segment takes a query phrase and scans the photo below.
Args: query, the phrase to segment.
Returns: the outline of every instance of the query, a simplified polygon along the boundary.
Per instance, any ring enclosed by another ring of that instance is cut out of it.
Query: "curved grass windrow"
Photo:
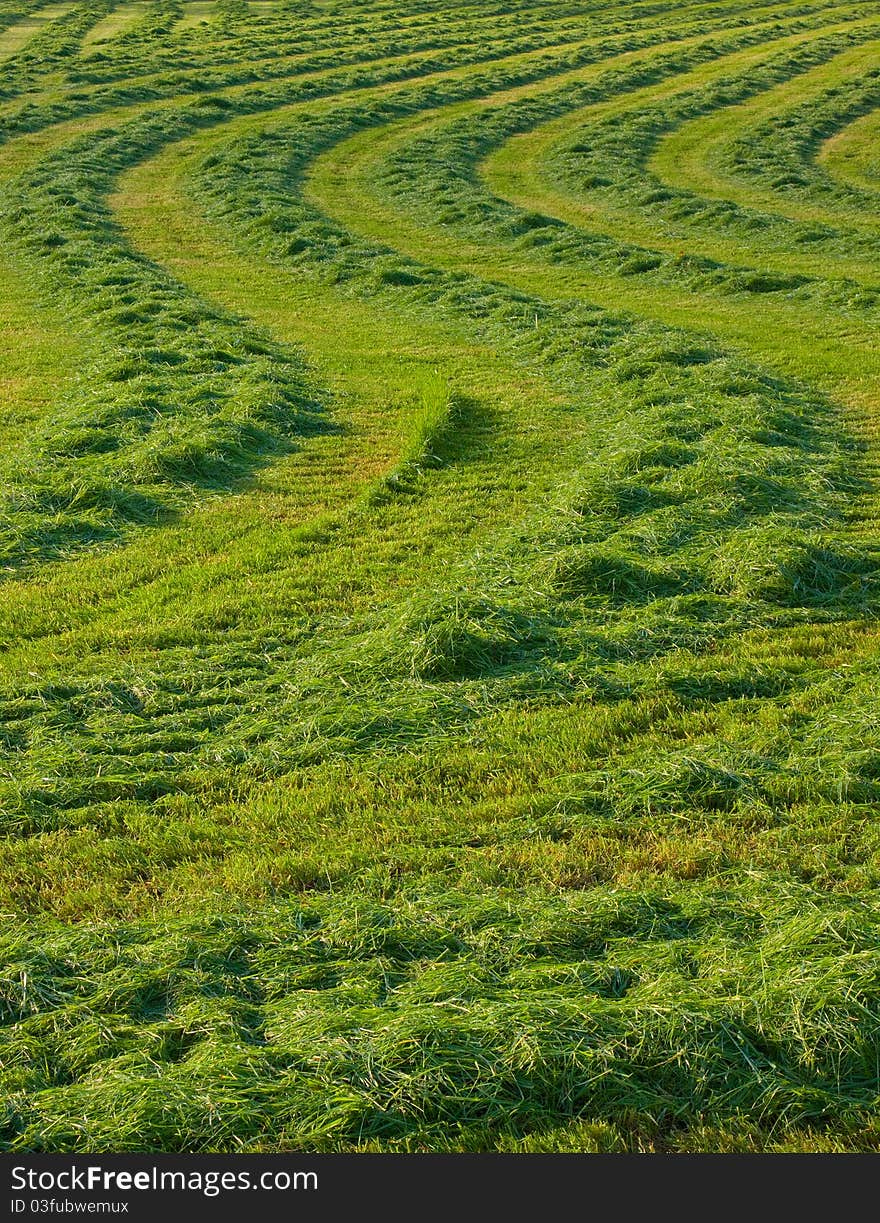
[[[0,754],[0,1085],[0,1146],[13,1151],[865,1151],[878,1149],[880,674],[878,123],[880,108],[880,3],[440,3],[436,0],[293,3],[235,0],[0,0]]]

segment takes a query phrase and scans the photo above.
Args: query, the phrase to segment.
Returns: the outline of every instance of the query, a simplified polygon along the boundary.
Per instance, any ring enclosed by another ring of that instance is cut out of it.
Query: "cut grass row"
[[[33,915],[7,930],[2,1038],[6,1144],[53,1149],[867,1149],[876,1145],[876,596],[872,538],[843,532],[870,465],[842,429],[834,367],[814,354],[808,380],[828,394],[755,367],[749,331],[718,330],[721,341],[623,315],[653,313],[636,295],[603,302],[591,263],[512,255],[509,230],[489,242],[427,227],[404,190],[366,227],[373,178],[390,163],[381,124],[520,87],[560,69],[524,59],[475,76],[473,68],[261,114],[294,99],[239,93],[220,114],[171,106],[68,145],[73,128],[18,147],[41,159],[19,181],[36,219],[44,187],[62,182],[61,214],[78,243],[91,234],[81,271],[22,244],[21,269],[39,268],[73,310],[94,298],[84,271],[123,257],[134,278],[219,319],[237,344],[255,331],[296,356],[347,431],[325,431],[165,525],[10,579],[0,597],[11,630],[2,693],[7,831],[0,873],[5,908]],[[471,173],[469,144],[448,160],[447,190]],[[369,123],[381,157],[346,142],[356,122]],[[360,214],[333,179],[353,169]],[[413,163],[430,199],[435,169],[427,158]],[[655,283],[657,308],[674,314],[673,290]],[[561,275],[582,301],[565,302]],[[729,321],[743,299],[722,302]]]
[[[876,194],[880,177],[877,154],[877,129],[880,122],[875,111],[862,116],[842,130],[826,139],[819,152],[818,160],[829,173],[861,190]]]
[[[519,207],[518,215],[496,208],[499,224],[523,237],[515,252],[492,232],[492,220],[482,228],[479,244],[458,225],[449,236],[438,226],[432,232],[432,258],[446,260],[449,267],[464,267],[479,259],[489,274],[529,290],[557,295],[576,294],[609,303],[617,301],[679,326],[696,313],[717,333],[739,344],[745,351],[761,351],[788,373],[804,373],[835,394],[849,381],[848,398],[863,400],[871,385],[871,363],[875,358],[872,327],[866,327],[860,340],[858,323],[844,312],[828,336],[828,317],[818,320],[814,306],[800,305],[796,295],[761,296],[761,317],[715,295],[688,293],[686,281],[700,275],[687,260],[681,270],[676,293],[651,291],[651,265],[638,276],[610,275],[588,257],[594,246],[583,247],[582,263],[589,269],[587,282],[572,271],[578,252],[560,264],[558,229],[535,230],[533,242],[526,226],[529,216],[557,215],[593,233],[604,228],[606,217],[593,196],[587,206],[551,187],[535,186],[534,162],[518,138],[509,144],[510,156],[499,154],[487,164],[492,187],[508,193]],[[387,203],[388,178],[381,179],[382,200],[375,185],[387,156],[421,128],[422,120],[402,121],[385,142],[366,135],[354,137],[323,159],[312,173],[309,186],[314,202],[332,209],[348,225],[374,238],[384,234],[397,249],[417,255],[429,212],[443,216],[439,193],[444,191],[447,214],[450,200],[448,173],[442,185],[437,174],[435,199],[425,184],[424,166],[418,181],[422,207],[412,220]],[[462,159],[462,185],[484,210],[476,188],[470,189],[470,165]],[[356,214],[355,199],[366,191],[371,204],[369,218]],[[533,266],[546,258],[546,242],[554,261],[552,278]],[[648,222],[643,221],[639,238],[652,241]],[[419,196],[410,190],[407,207],[419,207]],[[448,149],[441,149],[437,162],[449,167]],[[584,115],[578,115],[570,130],[581,129]],[[859,362],[851,361],[854,346],[859,350]],[[773,329],[766,327],[767,316],[773,318]],[[484,115],[480,134],[487,132]],[[869,277],[864,261],[859,269]]]
[[[841,128],[863,112],[874,110],[880,101],[880,73],[876,46],[840,57],[833,73],[820,69],[795,82],[789,82],[750,101],[684,125],[664,141],[650,165],[661,180],[708,198],[721,198],[750,210],[759,209],[812,225],[817,239],[816,226],[849,231],[867,230],[875,239],[880,217],[863,196],[840,189],[818,176],[811,162],[824,136]]]
[[[169,340],[156,332],[147,346],[146,338],[118,352],[109,360],[114,369],[127,371],[122,383],[134,381],[133,394],[119,388],[120,378],[110,369],[97,369],[91,381],[86,411],[91,415],[95,385],[113,375],[107,396],[106,422],[99,430],[84,431],[78,422],[83,409],[74,407],[66,433],[76,438],[76,451],[66,455],[71,446],[62,439],[54,465],[65,494],[53,484],[37,481],[26,460],[19,470],[18,483],[29,488],[27,505],[22,503],[19,518],[25,535],[10,537],[10,560],[27,557],[44,546],[64,551],[80,541],[87,542],[112,535],[114,520],[155,521],[163,511],[163,501],[158,495],[157,480],[212,482],[237,468],[257,457],[257,451],[277,448],[278,441],[260,415],[261,408],[239,421],[228,419],[220,408],[216,425],[191,436],[186,430],[187,408],[183,407],[183,425],[176,425],[180,410],[165,430],[169,440],[156,448],[157,418],[150,404],[161,401],[164,393],[156,387],[143,387],[138,378],[136,350],[139,342],[153,365],[155,352],[164,352],[171,367],[179,365]],[[55,265],[77,267],[82,261],[81,250],[70,258],[67,242],[85,240],[76,223],[65,231],[56,203],[59,196],[58,167],[48,162],[51,167],[45,174],[44,185],[19,179],[10,183],[11,211],[15,227],[12,232],[21,238],[39,231],[41,244],[53,242],[60,247]],[[124,439],[114,438],[112,453],[113,482],[108,484],[97,472],[107,466],[108,447],[99,441],[108,436],[108,421],[118,418],[121,411],[129,420],[133,453],[127,464],[134,484],[146,486],[140,494],[118,482],[126,467],[120,465],[119,446]],[[138,273],[129,260],[124,276],[120,265],[104,267],[102,283],[111,286],[104,311],[105,321],[120,321],[130,341],[130,310],[126,312],[124,298],[133,294],[113,292],[112,286]],[[199,125],[218,121],[209,105],[182,116],[177,122]],[[164,126],[174,121],[173,111],[165,111],[139,139],[155,142]],[[44,137],[17,142],[27,159],[48,151]],[[203,355],[182,352],[179,359],[188,361],[194,375],[209,374]],[[25,203],[34,190],[43,193],[40,221]],[[530,55],[509,58],[510,72],[530,71]],[[239,95],[239,100],[259,109],[270,103],[249,93]],[[225,379],[231,390],[220,394],[236,396],[240,380],[233,369]],[[589,59],[603,47],[586,44],[573,52]],[[552,69],[554,61],[538,58],[535,70],[541,75]],[[45,472],[46,445],[40,444],[35,457]],[[49,538],[42,524],[47,513],[56,519]],[[101,227],[92,225],[88,241],[101,242]],[[66,129],[56,126],[50,133],[51,142],[56,144]],[[214,394],[206,383],[195,388],[196,395]],[[10,168],[16,167],[17,149],[10,145]],[[467,81],[461,72],[437,80]],[[173,367],[166,376],[178,380],[184,372]],[[115,158],[128,156],[124,139]],[[144,293],[168,292],[168,288],[143,288]],[[208,314],[206,322],[214,329],[220,324]],[[329,89],[337,78],[331,74],[323,89]],[[150,428],[143,444],[139,441],[145,426]],[[72,184],[74,202],[82,189]],[[96,167],[94,159],[88,173],[92,181]],[[73,470],[83,473],[74,480],[69,479]],[[88,465],[96,469],[96,475],[89,476]],[[221,116],[231,101],[226,97]],[[393,60],[389,72],[397,75]],[[169,324],[173,332],[176,325],[173,317]],[[57,431],[57,422],[52,422],[53,433]],[[75,284],[75,275],[65,279]],[[95,454],[88,462],[88,450]]]

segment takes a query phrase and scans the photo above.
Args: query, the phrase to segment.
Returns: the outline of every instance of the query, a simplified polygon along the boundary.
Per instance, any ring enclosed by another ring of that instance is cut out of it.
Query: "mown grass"
[[[879,398],[872,346],[871,245],[858,245],[861,296],[841,297],[839,237],[824,233],[797,283],[751,285],[802,250],[790,215],[768,212],[760,157],[736,168],[754,197],[723,208],[698,199],[674,239],[721,247],[678,268],[633,231],[655,150],[702,114],[808,80],[784,139],[799,167],[798,206],[830,208],[844,234],[854,213],[810,159],[872,99],[869,80],[838,86],[842,64],[869,62],[876,17],[870,5],[567,7],[363,6],[325,55],[334,10],[216,4],[204,27],[180,21],[186,6],[157,3],[110,43],[87,41],[112,6],[79,5],[13,78],[4,112],[4,310],[32,349],[27,362],[5,355],[3,661],[0,683],[2,1006],[3,1143],[22,1149],[861,1150],[877,1148],[877,560],[873,423]],[[544,138],[531,200],[492,196],[514,163],[517,139]],[[601,158],[605,183],[573,181],[572,142]],[[757,149],[781,141],[769,108]],[[57,351],[58,310],[78,323]],[[761,199],[767,242],[748,227]]]

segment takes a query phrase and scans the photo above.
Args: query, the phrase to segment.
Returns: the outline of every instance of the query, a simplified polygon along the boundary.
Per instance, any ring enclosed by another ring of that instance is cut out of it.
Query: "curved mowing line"
[[[37,163],[49,153],[63,146],[65,141],[73,137],[82,137],[85,132],[91,131],[97,134],[107,125],[125,118],[135,118],[140,114],[154,111],[156,104],[139,102],[86,120],[70,120],[50,126],[36,133],[17,138],[8,143],[4,151],[3,168],[3,177],[11,178]],[[501,61],[490,61],[514,64],[529,62],[530,55],[518,54]],[[247,86],[235,90],[227,91],[224,96],[234,98],[247,93]],[[467,68],[444,74],[451,79],[457,79],[468,72]],[[314,75],[317,80],[332,80],[332,74],[323,73]],[[171,110],[179,99],[173,99],[161,104]],[[415,84],[421,83],[423,77],[416,77]],[[376,61],[370,66],[375,67],[384,61]],[[404,57],[405,62],[409,63],[409,57]],[[442,78],[443,74],[432,74]]]
[[[7,160],[7,169],[16,168],[16,162],[22,153],[26,153],[31,160],[36,155],[42,155],[46,149],[44,142],[46,138],[54,144],[64,138],[65,126],[60,126],[50,133],[45,133],[44,137],[30,138],[25,141],[15,142],[7,152],[11,155]],[[70,124],[70,131],[77,130],[80,136],[83,129],[75,124]],[[514,56],[504,62],[515,62],[522,60],[522,56]],[[92,124],[94,130],[98,130],[98,124]],[[115,116],[104,116],[105,121]],[[455,77],[457,73],[452,73],[451,77]]]
[[[589,230],[594,230],[643,247],[677,253],[684,251],[734,265],[769,268],[782,273],[801,272],[809,276],[835,274],[873,285],[880,279],[875,261],[844,256],[834,251],[823,255],[806,253],[801,249],[778,250],[742,237],[733,237],[723,231],[708,232],[704,225],[671,222],[605,197],[580,194],[553,179],[544,165],[556,146],[576,135],[588,140],[589,124],[625,118],[640,106],[649,106],[693,89],[707,74],[699,68],[689,76],[684,75],[669,85],[640,90],[623,98],[574,111],[513,138],[483,161],[480,171],[490,189],[497,194],[521,203],[528,197],[533,205],[547,191],[547,207],[563,210],[558,215]],[[671,157],[667,182],[677,178],[676,162]],[[708,119],[723,127],[727,120],[714,111]],[[761,204],[761,200],[744,197],[743,203]]]
[[[141,18],[149,12],[152,0],[129,0],[130,2],[121,4],[94,26],[84,37],[81,48],[81,54],[96,53],[106,54],[108,49],[106,45],[125,33]]]
[[[219,296],[235,305],[243,305],[247,314],[252,292],[256,302],[264,301],[262,319],[280,332],[294,318],[293,333],[308,340],[309,330],[301,320],[306,317],[317,332],[314,347],[316,359],[320,357],[322,348],[327,346],[326,334],[334,329],[334,317],[338,312],[338,302],[334,302],[322,312],[311,299],[302,302],[294,279],[289,282],[290,294],[287,307],[276,308],[277,281],[274,272],[269,279],[261,268],[255,279],[251,268],[224,261],[222,248],[215,247],[206,263],[214,272],[228,270],[232,292],[230,297],[222,278],[213,282]],[[354,440],[360,445],[371,430],[385,443],[384,459],[380,448],[372,458],[369,449],[365,460],[354,451],[348,451],[357,460],[353,465],[353,483],[348,483],[348,477],[340,479],[338,465],[334,472],[333,463],[340,461],[338,451],[335,461],[331,453],[323,468],[320,461],[311,469],[310,488],[319,489],[326,478],[342,500],[349,495],[392,459],[394,444],[399,444],[396,414],[391,422],[375,410],[382,407],[381,378],[388,375],[366,375],[367,392],[360,391],[360,398],[369,397],[365,416],[363,409],[360,418],[354,420],[362,435]],[[68,137],[73,128],[43,133],[38,137],[15,142],[22,147],[18,151],[30,157],[39,156],[47,150],[44,141],[61,142]],[[435,330],[427,340],[423,337],[412,340],[413,352],[428,351],[432,354],[428,360],[431,365],[446,351],[449,341]],[[467,347],[451,350],[448,366],[461,372],[462,380],[467,384],[469,366],[477,360],[478,369],[485,369],[486,363],[470,355]],[[240,577],[242,566],[247,567],[248,545],[235,543],[228,545],[236,557],[223,569],[229,573],[228,582],[233,585]],[[508,379],[505,383],[502,397],[512,403],[524,397],[524,391]],[[371,334],[368,325],[353,311],[352,322],[356,329],[354,335],[362,340]],[[196,580],[209,582],[216,587],[218,578],[217,571],[206,571],[195,576]],[[299,520],[299,511],[291,507],[285,509],[283,521]],[[303,511],[306,517],[325,508],[316,496],[311,508]],[[394,345],[402,342],[398,331],[388,341],[389,352],[394,352]],[[412,371],[404,371],[402,384],[405,388],[412,383]],[[179,543],[170,547],[171,552],[176,546],[185,554],[187,538],[183,534]],[[534,407],[534,388],[529,384],[527,402]],[[241,282],[249,287],[243,296],[234,287]],[[487,499],[484,489],[480,494],[482,509],[486,511]],[[95,128],[113,116],[104,116],[102,120],[94,120]],[[352,359],[351,355],[342,354],[343,365]],[[297,460],[293,459],[288,470],[297,470]],[[387,364],[394,360],[383,352],[383,361]],[[370,349],[375,348],[376,340],[367,339]],[[304,454],[302,463],[305,467],[311,460]],[[479,394],[479,377],[486,377],[484,372],[478,376],[476,390]],[[310,443],[309,454],[315,454],[315,445]],[[417,357],[416,365],[424,365],[424,359]],[[247,519],[247,509],[242,507],[241,515]],[[363,362],[363,354],[355,358],[356,362]],[[163,548],[170,548],[166,535]],[[377,360],[377,354],[372,352],[372,359]],[[492,375],[496,383],[500,375]],[[183,242],[180,249],[187,249]]]
[[[691,330],[695,319],[724,342],[759,355],[786,375],[809,378],[847,408],[851,423],[871,446],[870,469],[878,476],[878,424],[880,420],[880,359],[873,329],[860,328],[850,320],[832,320],[809,308],[778,302],[762,304],[758,317],[741,304],[634,287],[631,278],[599,276],[587,269],[580,278],[558,262],[537,270],[542,255],[516,256],[489,242],[469,243],[429,225],[424,217],[411,221],[387,203],[378,184],[377,166],[397,143],[406,143],[415,128],[432,121],[423,117],[394,124],[378,137],[374,132],[350,138],[316,160],[307,183],[306,198],[353,232],[378,240],[410,256],[436,266],[463,271],[478,265],[484,274],[535,295],[548,297],[576,295],[613,309],[622,308]],[[560,216],[576,223],[583,214],[546,188],[537,195],[524,190],[520,179],[510,191],[497,179],[493,185],[528,211]],[[872,531],[879,513],[871,497],[853,507],[852,527],[855,532]],[[532,170],[530,161],[517,154],[509,160],[520,172]]]
[[[75,130],[80,139],[84,133],[82,125],[74,122],[41,132],[36,136],[13,142],[8,151],[6,170],[10,173],[23,168],[29,162],[33,163],[45,155],[51,146],[62,144],[66,135]],[[532,56],[520,55],[513,56],[502,62],[510,66],[527,65],[532,62]],[[467,75],[467,70],[463,69],[451,73],[435,74],[436,79],[447,79],[456,80],[463,75]],[[113,116],[105,115],[99,120],[92,120],[90,126],[97,132],[102,123],[106,123]],[[381,88],[392,88],[393,83]],[[541,60],[540,67],[544,71],[544,64]],[[419,78],[419,84],[422,80],[431,78]]]
[[[572,23],[557,19],[556,23],[542,22],[529,25],[529,37],[535,38],[542,29],[547,28],[551,40],[554,29],[564,29],[569,41],[577,41],[584,31],[570,28]],[[812,8],[795,4],[782,6],[782,10],[766,9],[752,10],[752,21],[759,20],[761,14],[767,11],[774,12],[778,19],[780,13],[787,13],[790,7],[794,9],[793,16],[804,14],[803,19],[809,22],[814,14]],[[470,45],[475,45],[473,33],[468,24],[463,25],[454,18],[450,23],[444,23],[443,39],[447,41],[450,33],[455,34],[456,29],[462,28]],[[199,66],[200,61],[191,54],[182,64],[178,53],[166,67],[172,67],[176,70],[190,70]],[[128,64],[124,74],[125,81],[129,85],[138,80],[148,81],[156,76],[153,72],[142,78],[137,72],[133,61]],[[492,20],[491,39],[506,38],[504,16],[497,20],[485,18],[480,20]],[[358,46],[366,41],[372,47],[376,39],[363,37],[352,44],[344,43],[340,44],[333,40],[334,51],[344,52],[351,46]],[[291,51],[278,46],[277,37],[273,45],[271,59],[288,58]],[[828,10],[822,10],[814,15],[820,20],[827,22],[830,13],[838,12],[838,6]],[[659,30],[669,31],[676,26],[676,20],[667,20],[655,27]],[[217,61],[215,51],[201,63],[204,68],[213,68]],[[241,63],[241,52],[231,50],[227,59],[228,63]],[[326,38],[306,52],[301,53],[307,58],[326,45]],[[428,27],[435,41],[438,34],[435,21]],[[734,26],[737,22],[737,16],[735,12],[727,18]],[[245,53],[245,61],[254,59],[249,48]],[[105,75],[100,79],[105,82],[117,78]],[[589,31],[596,38],[600,37],[601,30]],[[839,5],[842,10],[850,9],[850,5]],[[610,23],[611,27],[606,33],[614,33],[614,25]],[[630,33],[635,34],[646,27],[642,26]],[[684,23],[689,25],[691,9]],[[479,44],[484,45],[487,39],[481,39]],[[88,80],[92,80],[94,74],[90,72]],[[394,29],[393,19],[388,27]],[[272,62],[268,57],[264,62]],[[728,27],[720,26],[722,30]]]
[[[721,149],[748,134],[749,129],[768,117],[777,115],[799,104],[820,96],[828,89],[880,64],[880,42],[842,53],[831,65],[823,65],[748,101],[685,123],[677,131],[666,137],[651,160],[650,169],[670,185],[691,190],[704,197],[728,200],[750,208],[761,207],[799,221],[818,222],[834,225],[840,218],[833,210],[793,199],[782,190],[766,190],[758,183],[744,183],[738,176],[725,172],[719,164]],[[846,217],[847,225],[872,230],[880,228],[880,216],[856,215]]]
[[[817,160],[828,172],[841,181],[865,191],[880,192],[880,110],[875,110],[857,119],[824,142],[820,149]]]
[[[217,0],[184,0],[182,16],[172,26],[172,32],[178,32],[191,29],[211,20],[216,15]]]
[[[36,164],[49,153],[63,146],[65,141],[74,137],[80,137],[87,131],[98,133],[106,126],[125,118],[135,118],[139,114],[154,111],[156,104],[139,102],[86,120],[70,120],[52,125],[36,133],[16,138],[5,146],[2,167],[3,177],[10,179]],[[433,74],[428,78],[417,77],[414,82],[419,85],[423,79],[444,78],[457,79],[470,69],[462,69],[444,74]],[[515,64],[527,62],[532,56],[519,54],[496,62]],[[247,92],[247,86],[225,92],[224,97],[238,97]],[[316,80],[332,79],[332,74],[320,73],[315,75]],[[161,104],[172,109],[180,99],[173,99]],[[377,61],[370,65],[374,67],[386,61]],[[544,54],[543,47],[539,53]]]
[[[47,6],[22,19],[15,24],[0,32],[0,61],[10,58],[24,48],[33,37],[54,21],[72,11],[76,3],[62,3]]]
[[[397,121],[378,133],[373,130],[349,138],[315,160],[307,180],[306,199],[347,228],[431,264],[457,270],[479,266],[484,274],[528,291],[552,297],[579,296],[610,308],[621,307],[690,329],[697,317],[702,327],[747,350],[753,348],[785,373],[812,377],[829,392],[852,402],[876,399],[880,378],[880,367],[873,330],[860,329],[851,319],[833,322],[817,317],[814,307],[780,302],[761,302],[761,319],[750,318],[742,304],[711,296],[652,291],[628,278],[609,276],[556,263],[549,272],[540,266],[541,252],[511,253],[504,243],[468,241],[430,225],[423,216],[412,220],[387,201],[377,183],[377,165],[421,130],[447,121],[450,112],[444,108],[430,115]],[[496,191],[526,209],[560,217],[568,222],[603,229],[590,205],[568,200],[548,186],[533,192],[532,179],[541,177],[531,158],[518,149],[505,159],[504,168],[514,167],[517,177],[508,185],[501,167],[490,183]],[[803,336],[810,336],[808,360],[802,365]],[[660,94],[677,88],[675,80],[658,87]],[[460,108],[476,111],[489,104],[486,100]],[[509,91],[489,101],[493,102],[512,96]],[[745,52],[740,59],[746,60],[757,52]]]
[[[269,88],[281,88],[286,83],[293,85],[327,82],[333,83],[343,72],[356,79],[340,78],[337,93],[372,87],[356,75],[383,65],[413,65],[413,71],[402,71],[391,81],[420,80],[419,65],[424,64],[431,78],[446,75],[456,79],[468,75],[481,66],[524,63],[540,55],[577,55],[604,44],[608,39],[601,38],[546,44],[506,54],[491,52],[484,57],[482,48],[463,57],[459,46],[444,44],[441,49],[450,62],[448,66],[438,66],[434,48],[405,51],[399,54],[376,57],[368,50],[363,57],[338,67],[297,70],[296,64],[309,64],[313,56],[291,56],[284,59],[285,71],[231,85],[222,81],[207,91],[204,80],[176,81],[171,87],[165,86],[158,95],[130,100],[124,93],[102,93],[102,86],[84,90],[82,99],[72,109],[88,119],[95,111],[95,102],[104,102],[100,117],[119,117],[128,109],[132,114],[152,106],[173,106],[187,98],[204,100],[213,97],[238,98],[264,85]],[[46,128],[68,124],[73,132],[79,119],[65,115],[59,118],[51,102],[47,107],[45,122],[35,119],[32,106],[26,108],[26,138]],[[6,110],[11,132],[20,118],[13,103],[0,108],[0,116]],[[270,97],[264,109],[271,109],[280,103]],[[456,66],[463,58],[466,63],[460,68]],[[547,73],[554,71],[552,63],[546,69]],[[162,78],[152,78],[158,85]]]
[[[88,129],[97,132],[108,123],[128,116],[133,117],[153,107],[150,103],[134,103],[130,106],[89,120],[84,124],[82,120],[73,120],[58,124],[37,134],[25,136],[11,142],[6,148],[3,168],[7,176],[20,172],[29,164],[34,164],[51,149],[59,147],[67,137],[75,135],[80,136]],[[515,56],[509,59],[494,62],[524,62],[527,57]],[[227,91],[226,96],[239,96],[247,89],[243,86],[240,90]],[[460,73],[450,73],[450,78],[456,78]],[[631,58],[632,52],[624,58]]]
[[[219,136],[211,136],[204,141],[200,141],[200,147],[206,148],[210,148],[212,143],[218,139],[226,139],[230,137],[232,131],[236,131],[236,127],[244,128],[253,127],[253,120],[245,120],[239,125],[234,124],[225,126]],[[350,175],[350,166],[346,166],[346,172],[342,175],[333,183],[335,187],[342,177],[353,184],[353,194],[362,192],[364,180],[369,176],[369,171],[364,175]],[[362,143],[375,141],[376,133],[372,129],[357,139]],[[434,256],[436,250],[432,242],[429,251],[422,251],[425,257],[430,258]],[[287,113],[273,115],[273,124],[282,119],[286,119]],[[174,165],[174,161],[163,161],[161,164],[165,165],[165,172],[170,166]],[[345,218],[351,226],[353,230],[357,230],[357,225],[351,225],[351,216],[346,214]],[[336,157],[337,149],[336,152],[326,155],[326,160],[331,161],[331,159]],[[397,235],[392,234],[388,235],[383,236],[393,238]],[[260,127],[264,127],[264,122],[260,120]],[[170,205],[174,208],[174,203]],[[176,207],[180,207],[179,203]]]
[[[519,58],[515,56],[516,57],[512,57],[512,61],[515,61]],[[452,74],[448,76],[455,76],[455,73],[450,73]]]

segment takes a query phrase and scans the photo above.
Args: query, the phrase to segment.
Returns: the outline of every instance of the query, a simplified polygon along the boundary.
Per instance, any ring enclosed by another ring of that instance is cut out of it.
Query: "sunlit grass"
[[[861,5],[563,6],[531,0],[496,11],[425,4],[334,6],[91,3],[67,11],[0,4],[0,48],[30,21],[0,88],[2,543],[0,709],[2,1143],[35,1150],[865,1150],[877,1148],[878,631],[876,254],[871,244],[877,10]]]

